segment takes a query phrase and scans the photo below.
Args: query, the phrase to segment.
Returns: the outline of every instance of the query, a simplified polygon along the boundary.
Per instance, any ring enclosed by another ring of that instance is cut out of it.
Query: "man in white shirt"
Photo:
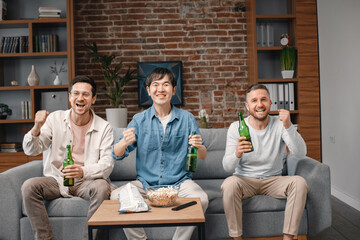
[[[49,149],[47,156],[43,161],[43,177],[32,178],[25,181],[21,189],[24,205],[33,230],[35,239],[50,239],[54,238],[43,200],[52,200],[63,197],[77,196],[89,200],[90,204],[87,217],[90,218],[95,211],[105,199],[109,199],[111,191],[110,182],[108,178],[114,166],[114,161],[112,157],[112,150],[113,134],[112,129],[108,122],[97,116],[91,109],[96,100],[96,85],[91,77],[83,76],[77,76],[71,81],[69,89],[69,101],[71,105],[71,109],[64,111],[60,110],[49,114],[46,110],[39,110],[35,116],[35,123],[32,129],[24,136],[23,147],[25,154],[34,156],[40,154]],[[71,145],[72,154],[75,164],[62,168],[66,152],[66,145]],[[75,178],[75,185],[69,188],[63,185],[64,178]],[[85,227],[83,239],[87,239],[87,225]]]
[[[227,220],[230,236],[237,240],[242,238],[242,200],[249,198],[255,195],[267,195],[276,198],[287,198],[283,230],[283,239],[287,240],[292,239],[297,233],[304,209],[308,190],[306,182],[301,176],[281,176],[284,163],[288,154],[286,148],[287,146],[292,155],[300,158],[306,156],[306,144],[291,122],[290,117],[290,112],[283,109],[278,110],[280,116],[269,116],[271,102],[268,90],[264,85],[258,84],[254,84],[249,87],[246,92],[246,101],[245,105],[250,115],[245,120],[250,132],[251,142],[245,141],[246,137],[240,137],[238,131],[239,121],[232,123],[228,131],[225,155],[223,158],[223,166],[226,171],[235,171],[233,176],[226,178],[222,186],[224,208]],[[253,145],[254,151],[250,152]]]

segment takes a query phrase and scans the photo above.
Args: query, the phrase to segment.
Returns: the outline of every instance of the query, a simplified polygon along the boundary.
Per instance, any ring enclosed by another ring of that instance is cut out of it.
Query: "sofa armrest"
[[[309,190],[307,198],[306,206],[308,217],[308,236],[314,236],[318,234],[331,226],[331,221],[332,217],[331,212],[331,196],[330,173],[330,169],[328,165],[324,164],[313,159],[308,157],[301,159],[291,158],[291,157],[287,159],[288,173],[290,175],[298,175],[303,177],[306,181],[308,185]]]
[[[8,170],[0,174],[0,192],[1,196],[0,213],[0,223],[0,239],[20,239],[20,219],[22,216],[22,206],[21,187],[24,181],[30,178],[34,177],[38,177],[42,176],[42,160],[35,160]]]

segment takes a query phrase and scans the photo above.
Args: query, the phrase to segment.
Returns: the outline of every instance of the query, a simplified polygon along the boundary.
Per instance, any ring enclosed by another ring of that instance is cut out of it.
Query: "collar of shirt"
[[[127,128],[135,128],[136,141],[128,147],[122,157],[113,156],[116,160],[120,160],[126,157],[130,152],[136,148],[136,169],[138,176],[137,178],[142,182],[145,189],[148,185],[178,184],[187,179],[191,179],[191,173],[185,171],[186,160],[188,144],[188,137],[192,131],[199,131],[195,118],[191,113],[172,106],[172,115],[170,120],[166,127],[165,134],[160,121],[156,114],[154,107],[148,109],[141,113],[135,115]]]
[[[90,128],[89,127],[88,132],[95,131],[99,131],[99,126],[96,126],[95,123],[96,119],[95,115],[96,116],[93,110],[91,109],[90,109],[92,116],[92,122]],[[71,129],[70,115],[71,111],[73,111],[74,110],[71,109],[67,110],[63,119],[64,123],[65,121],[66,126],[70,128]]]

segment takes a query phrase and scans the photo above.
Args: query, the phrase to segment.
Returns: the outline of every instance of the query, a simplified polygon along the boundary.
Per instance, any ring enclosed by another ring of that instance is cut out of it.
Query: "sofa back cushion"
[[[223,170],[222,163],[222,159],[225,153],[226,139],[227,129],[222,128],[220,129],[200,129],[201,135],[204,140],[207,151],[207,156],[205,160],[198,160],[197,165],[197,171],[193,175],[193,179],[224,179],[232,174]],[[115,165],[110,178],[113,181],[133,180],[137,177],[136,170],[136,150],[132,151],[128,157],[120,161],[115,161]],[[117,142],[125,128],[113,128],[114,137],[114,141]]]
[[[200,129],[201,135],[204,141],[205,146],[207,149],[207,156],[205,160],[198,159],[197,164],[197,170],[193,175],[193,179],[223,179],[233,174],[225,171],[222,164],[222,160],[225,153],[226,142],[227,128],[213,128],[211,129]]]

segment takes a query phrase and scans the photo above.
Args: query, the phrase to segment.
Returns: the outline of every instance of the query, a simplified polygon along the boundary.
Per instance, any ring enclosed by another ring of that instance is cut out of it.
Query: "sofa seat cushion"
[[[261,195],[256,195],[252,197],[244,200],[243,201],[243,212],[249,213],[254,212],[271,212],[284,211],[285,209],[286,203],[286,199],[277,199],[269,196]]]
[[[70,198],[60,198],[50,201],[45,201],[45,206],[49,217],[86,217],[90,203],[88,200],[83,199],[79,197],[72,197]],[[26,217],[28,215],[27,214],[23,206],[23,213]]]

